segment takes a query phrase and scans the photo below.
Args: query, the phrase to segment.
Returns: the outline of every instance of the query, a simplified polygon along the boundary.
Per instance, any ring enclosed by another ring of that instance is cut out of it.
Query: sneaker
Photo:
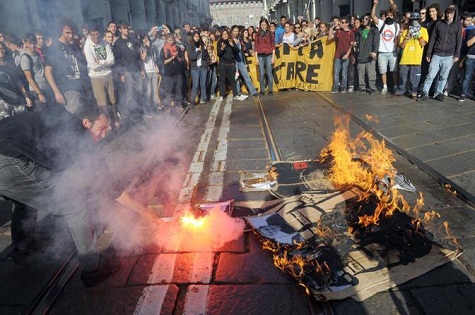
[[[338,89],[334,87],[333,89],[332,87],[331,94],[335,94],[338,93]]]
[[[198,103],[203,104],[207,104],[207,102],[203,100],[202,100]]]
[[[434,97],[434,99],[439,101],[444,102],[446,101],[446,99],[445,95],[441,93]]]
[[[417,101],[425,101],[429,99],[426,93],[422,92],[421,93],[418,97]]]
[[[219,101],[223,101],[223,97],[221,96],[220,96],[216,99]]]
[[[448,92],[446,89],[443,93],[443,94],[446,98],[448,96]],[[444,101],[445,101],[445,100],[444,99]]]
[[[342,89],[341,92],[343,94],[345,94],[347,92],[346,89]]]
[[[104,265],[93,271],[88,271],[82,270],[80,277],[85,287],[89,288],[95,286],[106,279],[115,272],[120,269],[120,263],[105,263]]]
[[[376,93],[376,91],[374,90],[372,90],[368,93],[371,95],[375,95]]]
[[[254,97],[256,97],[260,95],[258,94],[260,93],[256,92],[255,93],[251,95]]]
[[[405,95],[405,92],[400,90],[397,90],[394,94],[394,96],[401,96]]]
[[[215,100],[217,98],[215,94],[211,94],[210,99],[211,100]]]
[[[348,92],[351,93],[355,92],[354,91],[354,87],[352,86],[351,86],[348,88]]]
[[[271,92],[270,90],[268,93],[269,96],[272,96],[273,94],[272,90]]]
[[[387,87],[383,87],[381,91],[381,94],[384,95],[388,93],[388,88]]]
[[[241,95],[242,100],[244,100],[248,98],[248,95],[242,94]]]
[[[413,99],[417,99],[417,92],[412,92],[411,95],[412,100]]]
[[[460,102],[464,102],[466,100],[466,96],[465,95],[461,95],[458,100]]]
[[[264,92],[260,92],[260,96],[264,96],[266,94]]]

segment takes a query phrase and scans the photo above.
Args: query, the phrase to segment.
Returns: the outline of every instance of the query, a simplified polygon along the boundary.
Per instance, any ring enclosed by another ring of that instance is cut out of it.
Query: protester
[[[420,18],[420,13],[412,13],[410,17],[410,24],[402,33],[400,40],[400,46],[402,50],[399,72],[400,72],[400,84],[396,91],[395,95],[402,95],[407,94],[415,99],[417,96],[417,87],[418,89],[421,73],[421,67],[423,51],[423,47],[429,42],[429,36],[426,28],[421,26],[419,22]],[[408,89],[406,89],[407,84],[408,74],[410,79]]]
[[[208,99],[207,90],[207,80],[209,69],[209,65],[210,57],[208,52],[207,47],[204,43],[199,32],[194,32],[192,38],[192,42],[188,49],[188,55],[190,60],[191,66],[192,87],[191,96],[191,106],[194,106],[196,103],[196,99],[198,95],[198,91],[200,91],[200,104],[206,104]]]
[[[349,22],[348,18],[342,18],[340,22],[342,27],[336,31],[334,30],[334,26],[331,27],[329,31],[328,40],[336,39],[336,48],[334,56],[334,78],[333,85],[331,93],[337,93],[339,90],[342,94],[347,92],[347,79],[348,67],[352,50],[353,45],[355,40],[354,32],[349,29]],[[341,81],[339,80],[341,75]]]
[[[30,33],[24,36],[23,41],[24,53],[20,58],[20,67],[24,74],[28,82],[30,96],[36,109],[40,109],[44,108],[47,99],[52,102],[53,97],[53,93],[45,77],[45,67],[44,62],[40,54],[38,53],[36,43],[37,38],[34,34]]]
[[[259,67],[260,94],[262,97],[265,93],[266,86],[265,82],[265,77],[267,74],[267,80],[268,94],[271,95],[273,94],[273,76],[272,71],[275,58],[275,44],[274,34],[269,29],[269,24],[268,19],[262,18],[259,23],[259,29],[255,38],[255,50],[257,54],[256,62]]]
[[[359,86],[358,91],[362,93],[368,92],[370,95],[374,95],[377,89],[376,86],[376,71],[375,67],[376,63],[377,53],[379,49],[379,32],[372,22],[370,14],[366,14],[363,18],[363,27],[358,30],[355,35],[356,39],[356,54],[358,78]],[[368,82],[366,85],[366,77]]]
[[[120,120],[117,107],[115,84],[112,73],[112,67],[115,63],[115,59],[111,49],[110,44],[100,38],[100,32],[94,28],[89,31],[89,36],[85,42],[84,53],[86,58],[88,69],[88,74],[91,80],[93,94],[97,104],[102,111],[108,114],[108,116],[113,122],[114,129],[120,127]]]
[[[249,74],[247,70],[247,66],[246,59],[245,55],[247,47],[244,43],[243,39],[240,35],[239,27],[236,24],[231,30],[232,39],[239,50],[235,55],[236,63],[236,67],[240,77],[241,77],[246,85],[249,95],[258,96],[257,91],[253,84]],[[241,94],[241,90],[239,78],[236,81],[237,86],[238,100],[243,100],[247,99],[248,95]]]
[[[234,98],[240,100],[244,100],[238,97],[239,93],[237,90],[235,79],[236,69],[236,62],[235,55],[239,53],[239,49],[235,42],[231,39],[229,30],[223,30],[221,34],[221,38],[218,42],[218,47],[217,54],[219,58],[218,75],[219,90],[220,94],[221,101],[225,95],[226,91],[226,80],[232,88]]]
[[[444,90],[449,73],[453,63],[459,60],[462,43],[462,31],[461,23],[455,20],[456,11],[456,7],[452,5],[447,7],[444,20],[438,21],[435,26],[429,40],[427,55],[427,60],[429,63],[429,71],[424,83],[422,93],[418,100],[423,101],[428,99],[429,91],[431,85],[434,79],[438,76],[434,99],[445,102]]]
[[[26,90],[18,76],[18,69],[11,63],[5,60],[5,45],[0,42],[0,120],[10,117],[26,110],[26,107],[31,107],[33,104]]]
[[[116,68],[122,87],[120,96],[121,100],[119,110],[122,114],[122,118],[126,119],[128,123],[141,119],[144,114],[148,114],[143,101],[143,82],[145,75],[141,59],[140,46],[130,35],[130,26],[127,21],[123,20],[118,23],[120,38],[116,40],[113,49],[113,53],[115,58]]]
[[[380,41],[378,59],[378,66],[380,73],[383,86],[380,93],[384,95],[388,93],[387,76],[388,67],[393,76],[393,82],[396,86],[397,82],[396,64],[397,60],[397,41],[400,30],[400,25],[394,21],[394,11],[390,8],[386,13],[384,21],[376,16],[376,7],[380,0],[373,0],[373,5],[371,13],[371,17],[380,32]]]
[[[160,53],[160,57],[163,63],[163,82],[165,94],[165,99],[163,105],[168,111],[172,111],[178,114],[181,113],[183,96],[182,95],[183,72],[186,67],[185,62],[184,53],[176,44],[174,35],[170,33],[166,35],[166,41]]]

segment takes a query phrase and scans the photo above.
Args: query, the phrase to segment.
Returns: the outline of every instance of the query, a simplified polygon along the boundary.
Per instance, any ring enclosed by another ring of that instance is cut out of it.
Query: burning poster
[[[327,146],[322,150],[319,161],[279,162],[272,165],[267,177],[276,182],[269,191],[275,196],[287,196],[278,201],[263,202],[258,207],[255,202],[246,203],[253,212],[262,214],[246,219],[262,240],[264,248],[273,252],[275,266],[292,276],[319,300],[351,298],[361,301],[377,293],[415,278],[458,257],[463,252],[456,242],[452,243],[425,228],[440,217],[435,211],[423,211],[423,200],[422,193],[413,208],[408,204],[399,190],[415,192],[414,186],[402,175],[398,174],[392,164],[396,159],[392,151],[385,147],[384,141],[377,141],[367,132],[360,133],[353,139],[349,136],[348,117],[337,121],[337,128]],[[245,201],[235,205],[246,208]],[[447,222],[442,223],[447,229]]]
[[[302,161],[295,161],[289,162],[287,161],[275,162],[270,165],[266,173],[254,173],[243,171],[240,172],[240,190],[244,192],[261,191],[269,191],[274,197],[281,198],[287,197],[304,193],[327,191],[334,191],[335,189],[328,175],[329,169],[316,160],[306,160]],[[415,192],[416,188],[412,184],[403,174],[397,174],[393,177],[386,175],[380,179],[380,183],[385,187],[392,187],[403,190]]]
[[[390,217],[382,217],[379,226],[360,227],[358,215],[362,211],[368,215],[376,209],[375,200],[358,201],[362,191],[355,189],[337,193],[304,194],[282,199],[280,203],[270,202],[262,202],[261,209],[269,209],[261,215],[245,218],[261,238],[265,249],[272,251],[274,255],[274,265],[294,278],[319,300],[343,299],[349,297],[361,301],[375,294],[415,278],[431,270],[456,258],[461,254],[461,250],[446,242],[437,242],[434,236],[409,216],[401,212],[396,212]],[[237,202],[240,207],[256,207],[256,202]],[[440,243],[444,243],[448,249],[442,247]]]

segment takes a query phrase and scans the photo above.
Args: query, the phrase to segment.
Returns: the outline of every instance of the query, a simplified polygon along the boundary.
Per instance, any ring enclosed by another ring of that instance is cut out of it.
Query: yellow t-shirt
[[[404,48],[401,56],[400,65],[421,65],[423,53],[423,48],[420,44],[418,39],[413,37],[408,40],[406,45]],[[427,29],[423,26],[420,31],[420,38],[421,36],[428,45],[429,38]],[[400,37],[400,45],[402,44],[409,31],[408,29],[405,29]]]

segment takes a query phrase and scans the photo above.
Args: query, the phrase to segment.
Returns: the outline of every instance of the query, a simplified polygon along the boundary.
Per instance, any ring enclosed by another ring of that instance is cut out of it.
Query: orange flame
[[[179,219],[183,227],[189,229],[193,230],[197,230],[201,229],[205,225],[207,221],[207,217],[195,218],[195,216],[191,213],[187,213]]]

